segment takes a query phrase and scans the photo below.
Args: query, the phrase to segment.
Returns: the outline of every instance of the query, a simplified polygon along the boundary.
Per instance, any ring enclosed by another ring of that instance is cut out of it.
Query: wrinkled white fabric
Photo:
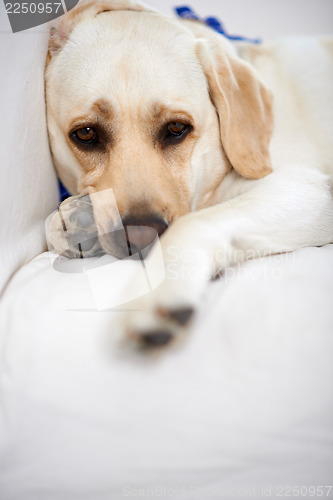
[[[6,16],[4,3],[0,2],[0,99],[1,109],[0,132],[1,141],[0,150],[0,293],[10,277],[20,266],[46,249],[44,225],[45,219],[56,207],[58,200],[58,188],[48,144],[44,100],[44,68],[47,46],[48,28],[44,26],[18,33],[11,33],[9,22]]]

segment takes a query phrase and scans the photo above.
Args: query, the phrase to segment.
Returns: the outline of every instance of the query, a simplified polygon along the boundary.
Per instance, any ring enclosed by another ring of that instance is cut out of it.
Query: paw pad
[[[145,332],[141,334],[140,339],[144,347],[156,347],[163,346],[170,342],[172,340],[173,336],[171,332],[167,330],[154,330],[146,332]]]
[[[171,310],[167,312],[166,317],[169,317],[168,318],[176,323],[181,326],[185,326],[189,321],[193,315],[194,313],[194,308],[192,307],[182,307],[180,308]]]

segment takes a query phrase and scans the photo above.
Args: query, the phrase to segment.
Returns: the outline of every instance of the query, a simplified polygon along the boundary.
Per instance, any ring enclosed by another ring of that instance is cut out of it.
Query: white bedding
[[[279,498],[279,488],[286,485],[307,487],[331,484],[333,465],[332,449],[333,433],[333,367],[332,363],[333,329],[332,293],[333,289],[333,244],[322,248],[303,249],[293,253],[249,262],[213,284],[186,342],[155,357],[145,356],[122,348],[113,326],[116,312],[96,312],[85,274],[68,274],[54,271],[49,254],[43,254],[22,268],[13,279],[1,303],[0,351],[1,365],[0,490],[4,499],[13,500],[110,500],[143,494],[156,499],[163,490],[166,498],[208,498],[213,495],[229,498],[247,496],[266,497],[261,488],[272,488],[272,498]]]
[[[57,182],[49,150],[46,126],[44,96],[44,64],[46,55],[48,34],[46,27],[41,27],[21,33],[11,33],[9,21],[6,17],[4,2],[0,2],[0,108],[1,112],[0,129],[0,293],[18,267],[43,251],[45,243],[44,220],[55,209],[58,201]]]

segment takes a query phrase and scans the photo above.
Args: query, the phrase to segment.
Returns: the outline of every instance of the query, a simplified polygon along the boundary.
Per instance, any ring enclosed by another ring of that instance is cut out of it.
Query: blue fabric
[[[58,178],[59,191],[60,193],[60,202],[62,202],[66,199],[71,196],[70,194]]]
[[[221,22],[217,18],[213,17],[208,17],[201,20],[194,11],[190,7],[186,6],[182,6],[180,7],[176,7],[175,11],[179,17],[187,19],[197,20],[202,22],[211,28],[225,37],[231,40],[244,41],[257,44],[262,42],[260,38],[253,39],[239,35],[231,35],[226,32]]]

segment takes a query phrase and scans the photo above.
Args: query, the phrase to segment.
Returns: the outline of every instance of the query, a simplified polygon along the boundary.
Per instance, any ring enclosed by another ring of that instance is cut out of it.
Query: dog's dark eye
[[[181,122],[175,122],[177,121],[168,123],[162,131],[162,141],[163,147],[171,146],[176,145],[183,141],[186,137],[191,128],[191,125]]]
[[[73,137],[75,141],[79,142],[81,144],[92,144],[97,142],[98,138],[97,133],[94,128],[88,127],[84,127],[76,130],[72,133],[72,137]]]
[[[172,122],[168,124],[167,128],[169,135],[176,137],[179,137],[183,135],[188,128],[188,125],[185,124],[181,122]]]

